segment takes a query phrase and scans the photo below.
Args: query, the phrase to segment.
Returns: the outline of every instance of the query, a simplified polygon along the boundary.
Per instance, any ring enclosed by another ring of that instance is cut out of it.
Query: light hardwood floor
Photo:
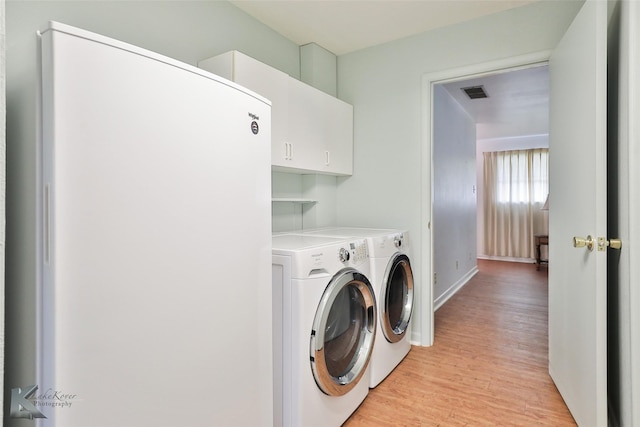
[[[371,391],[366,399],[344,425],[345,427],[402,426],[572,426],[576,425],[548,373],[547,292],[547,268],[536,271],[536,265],[479,260],[479,273],[435,314],[435,344],[431,347],[414,347],[400,365],[377,387]]]

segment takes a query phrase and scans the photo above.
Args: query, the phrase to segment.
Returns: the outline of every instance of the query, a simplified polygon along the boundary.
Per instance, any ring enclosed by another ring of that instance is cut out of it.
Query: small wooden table
[[[549,240],[547,235],[542,235],[538,234],[534,235],[535,241],[536,256],[536,260],[537,270],[539,270],[542,263],[548,264],[548,259],[541,259],[541,246],[544,245],[548,246]]]

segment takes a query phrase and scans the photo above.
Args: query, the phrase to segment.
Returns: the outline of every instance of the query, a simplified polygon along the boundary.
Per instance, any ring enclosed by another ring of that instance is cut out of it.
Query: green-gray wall
[[[344,55],[338,58],[338,97],[354,105],[354,173],[352,177],[338,179],[337,194],[337,222],[341,225],[402,228],[410,231],[412,264],[417,282],[417,298],[421,300],[422,273],[429,260],[422,257],[422,237],[430,215],[422,210],[422,151],[431,149],[423,143],[422,133],[424,121],[429,118],[422,117],[422,77],[426,74],[504,59],[553,49],[582,5],[581,1],[543,1],[529,5]],[[414,312],[413,337],[414,341],[423,341],[416,327],[422,322],[422,314],[419,309]]]

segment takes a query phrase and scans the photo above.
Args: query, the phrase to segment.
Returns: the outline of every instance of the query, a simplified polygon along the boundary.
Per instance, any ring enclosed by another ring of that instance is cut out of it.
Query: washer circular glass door
[[[336,274],[325,289],[315,315],[310,343],[311,367],[316,383],[325,394],[332,396],[344,395],[354,388],[366,370],[372,352],[376,328],[376,305],[373,289],[367,277],[352,268],[346,268]]]
[[[413,299],[413,276],[409,258],[404,254],[400,253],[396,253],[390,261],[386,270],[385,274],[379,302],[380,308],[380,322],[381,328],[385,337],[389,342],[394,343],[399,341],[405,336],[409,323],[412,311]]]

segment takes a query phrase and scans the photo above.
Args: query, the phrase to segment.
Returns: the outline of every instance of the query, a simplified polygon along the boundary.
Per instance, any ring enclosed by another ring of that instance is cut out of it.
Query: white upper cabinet
[[[353,110],[352,106],[286,74],[237,51],[232,51],[199,62],[199,67],[235,82],[263,96],[272,102],[272,168],[277,171],[307,173],[321,173],[337,175],[351,175],[353,171]]]
[[[285,166],[288,150],[285,144],[287,140],[288,106],[287,96],[289,75],[254,59],[237,51],[231,51],[199,62],[198,67],[237,83],[270,100],[272,104],[272,131],[271,140],[272,166]]]

